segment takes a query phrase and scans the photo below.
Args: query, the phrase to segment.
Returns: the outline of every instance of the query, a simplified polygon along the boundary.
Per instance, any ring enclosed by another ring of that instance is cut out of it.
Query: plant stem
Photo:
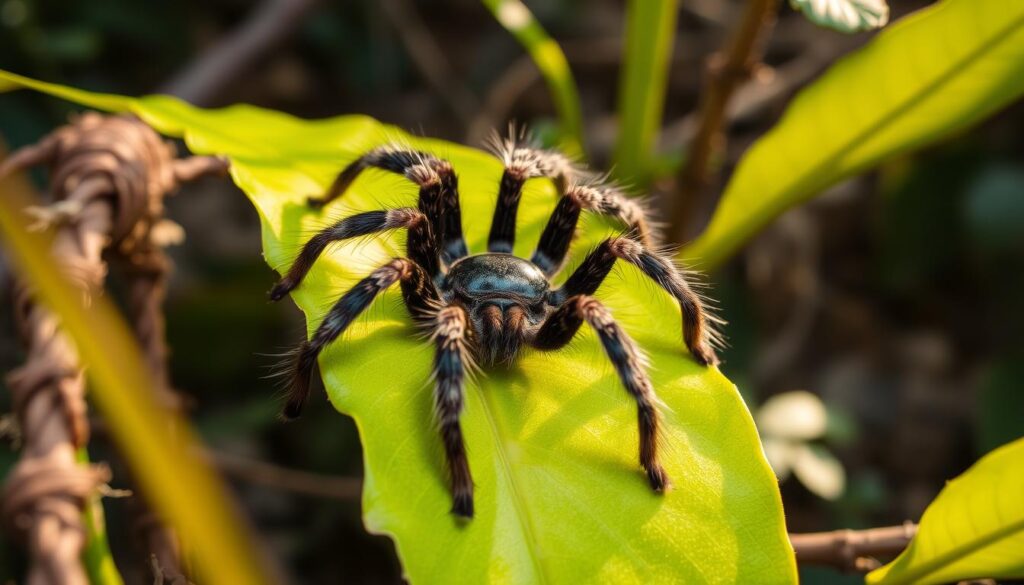
[[[123,580],[114,562],[109,546],[106,529],[104,511],[100,494],[92,493],[84,500],[83,521],[86,532],[86,542],[82,554],[82,561],[89,580],[90,585],[124,585]],[[80,464],[89,465],[89,459],[87,451],[84,447],[77,450],[77,459]]]
[[[905,549],[917,531],[917,524],[907,521],[903,525],[861,530],[840,530],[819,533],[791,534],[790,538],[799,564],[824,565],[850,572],[867,572],[879,567],[880,563],[875,557],[894,557]]]
[[[584,156],[584,141],[581,109],[577,86],[564,53],[558,43],[552,39],[530,11],[520,0],[483,0],[484,5],[489,9],[500,24],[513,34],[530,55],[548,85],[561,122],[562,149],[571,156]]]
[[[630,0],[627,10],[625,61],[619,89],[619,134],[614,156],[615,166],[613,170],[616,177],[624,181],[642,184],[648,179],[650,162],[663,113],[669,64],[674,42],[678,10],[678,0]]]
[[[686,159],[679,176],[674,208],[671,217],[671,234],[684,241],[691,236],[686,228],[698,210],[701,196],[709,181],[709,163],[715,154],[724,148],[725,140],[721,132],[722,123],[735,90],[752,75],[762,57],[765,42],[774,23],[779,0],[747,0],[746,8],[734,31],[726,48],[712,55],[707,63],[705,88],[700,101],[698,130],[687,151]]]

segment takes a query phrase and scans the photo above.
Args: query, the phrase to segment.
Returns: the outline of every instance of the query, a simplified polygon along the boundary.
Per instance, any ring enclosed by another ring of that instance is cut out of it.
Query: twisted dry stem
[[[227,167],[223,160],[205,157],[176,160],[173,145],[160,139],[153,130],[133,118],[90,113],[79,117],[33,146],[24,148],[0,163],[0,177],[43,162],[51,167],[50,182],[56,204],[32,210],[39,224],[55,227],[52,254],[72,283],[81,291],[86,306],[93,295],[101,294],[107,271],[105,255],[117,256],[151,277],[132,277],[132,311],[151,368],[165,381],[166,373],[162,318],[158,312],[168,265],[160,250],[163,221],[163,197],[181,183],[207,173],[222,173]],[[23,438],[22,458],[6,480],[0,512],[10,528],[28,548],[31,560],[25,582],[31,585],[88,583],[80,558],[86,536],[82,513],[86,498],[111,477],[106,466],[87,466],[76,463],[76,451],[88,441],[83,368],[71,339],[61,332],[58,317],[33,302],[31,291],[20,285],[14,293],[18,327],[27,351],[26,363],[7,377]],[[165,575],[181,575],[176,552],[153,551],[160,558]]]

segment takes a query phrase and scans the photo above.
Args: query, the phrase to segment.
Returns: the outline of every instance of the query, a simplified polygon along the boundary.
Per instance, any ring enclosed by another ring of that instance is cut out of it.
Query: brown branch
[[[241,456],[220,451],[209,451],[206,456],[225,474],[240,480],[276,489],[313,497],[349,501],[358,499],[361,493],[362,480],[358,478],[340,477],[308,472],[286,468]]]
[[[416,12],[416,7],[408,0],[382,0],[378,3],[395,27],[410,59],[423,78],[442,99],[448,108],[463,126],[469,126],[473,113],[479,109],[478,99],[453,72],[451,64],[426,25]]]
[[[917,531],[917,524],[907,521],[903,525],[862,530],[841,530],[819,533],[791,534],[790,538],[799,564],[824,565],[833,567],[843,571],[864,573],[882,566],[877,557],[893,558],[905,549]]]
[[[747,0],[746,8],[725,50],[712,54],[707,63],[705,88],[701,96],[698,128],[694,139],[687,150],[685,163],[679,175],[676,195],[670,224],[671,234],[683,241],[690,235],[687,231],[687,224],[699,208],[699,200],[708,183],[708,165],[714,154],[722,150],[724,139],[721,134],[722,122],[726,114],[729,102],[736,89],[752,75],[761,59],[768,34],[774,23],[779,0]]]
[[[259,59],[286,41],[301,25],[309,14],[318,5],[318,0],[265,0],[253,10],[249,18],[161,88],[161,92],[177,96],[195,105],[208,106],[215,104],[217,95],[237,81],[240,76],[252,70]]]
[[[203,157],[183,163],[174,160],[174,146],[161,140],[151,128],[130,117],[105,117],[90,112],[54,132],[37,145],[18,151],[0,165],[0,177],[32,165],[46,163],[51,167],[50,181],[56,204],[33,209],[39,224],[55,228],[51,252],[72,282],[80,289],[85,301],[102,291],[107,272],[106,255],[118,256],[136,264],[157,246],[153,237],[162,221],[162,198],[177,187],[180,178],[204,172],[223,172],[224,161]],[[15,305],[21,335],[29,352],[26,364],[8,376],[23,439],[22,458],[4,485],[3,515],[28,547],[31,559],[26,583],[86,583],[80,557],[85,540],[82,512],[85,499],[111,476],[104,466],[78,466],[74,454],[88,439],[88,423],[85,415],[84,376],[73,342],[60,329],[58,318],[33,302],[29,289],[18,287]],[[151,366],[163,374],[162,319],[154,324],[151,314],[139,336],[159,336],[159,342],[145,342]],[[173,565],[172,580],[183,581],[175,548],[153,551],[166,566]],[[154,304],[146,301],[135,314],[150,313]],[[174,540],[166,535],[148,542]],[[160,285],[157,300],[162,299],[162,279]]]

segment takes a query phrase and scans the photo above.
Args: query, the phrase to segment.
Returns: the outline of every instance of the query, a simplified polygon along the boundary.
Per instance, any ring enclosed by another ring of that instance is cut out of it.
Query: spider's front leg
[[[365,169],[375,168],[403,175],[420,187],[418,209],[425,214],[430,222],[445,262],[450,262],[468,254],[462,231],[458,186],[458,178],[449,162],[424,152],[412,150],[396,145],[387,145],[373,149],[346,166],[336,178],[324,196],[320,198],[309,198],[308,203],[315,208],[320,208],[342,195]]]
[[[522,144],[514,136],[504,139],[496,139],[492,149],[497,157],[501,159],[505,167],[500,182],[497,202],[488,239],[488,252],[511,253],[514,245],[518,207],[526,180],[534,178],[547,177],[554,181],[559,193],[564,193],[568,183],[572,181],[577,173],[570,160],[560,153],[531,148]]]
[[[411,260],[433,277],[437,278],[441,273],[436,243],[432,233],[430,224],[421,212],[412,208],[400,208],[398,209],[366,212],[345,218],[316,234],[305,245],[297,258],[286,273],[270,292],[270,298],[275,301],[279,300],[299,285],[313,265],[330,243],[372,234],[393,229],[408,228],[407,253]]]
[[[558,272],[564,261],[575,233],[581,212],[585,210],[615,218],[628,227],[631,236],[636,238],[642,245],[649,248],[653,245],[653,234],[642,205],[635,200],[629,198],[613,185],[588,184],[577,184],[570,187],[564,192],[542,233],[537,248],[530,260],[549,276]]]
[[[668,478],[658,459],[658,447],[660,416],[657,406],[659,402],[644,368],[644,358],[636,344],[615,321],[606,307],[592,297],[585,295],[578,295],[569,298],[547,318],[533,340],[533,346],[543,350],[552,350],[560,348],[568,344],[585,321],[594,328],[623,385],[636,402],[638,410],[638,426],[640,438],[639,460],[647,475],[651,487],[657,491],[663,491],[668,485]]]
[[[687,348],[696,360],[703,365],[713,365],[719,363],[711,344],[717,338],[712,326],[716,319],[707,313],[700,298],[692,289],[671,260],[647,249],[633,239],[626,237],[618,237],[605,240],[595,250],[590,253],[568,279],[562,288],[552,293],[552,298],[557,302],[572,296],[593,294],[611,271],[617,259],[621,259],[635,266],[673,296],[681,306],[683,335]]]
[[[460,305],[450,305],[440,310],[435,318],[433,336],[436,347],[434,366],[435,383],[435,414],[444,447],[453,502],[452,513],[468,518],[474,515],[473,494],[473,483],[466,454],[460,422],[460,416],[464,406],[464,381],[467,367],[472,358],[469,348],[472,327],[466,310]]]
[[[397,258],[382,266],[358,283],[342,296],[329,311],[310,339],[298,345],[287,367],[288,385],[286,403],[281,416],[287,420],[299,417],[308,398],[311,378],[318,357],[323,348],[336,339],[372,302],[378,295],[396,282],[400,282],[404,300],[414,320],[421,324],[427,323],[441,301],[433,281],[422,268],[409,259]]]

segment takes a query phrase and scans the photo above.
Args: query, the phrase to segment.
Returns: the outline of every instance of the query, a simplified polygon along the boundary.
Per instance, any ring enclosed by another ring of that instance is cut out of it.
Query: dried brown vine
[[[169,264],[162,251],[168,233],[175,232],[163,217],[163,198],[181,184],[204,174],[225,172],[225,161],[207,156],[176,160],[174,146],[135,118],[87,113],[49,135],[38,144],[18,150],[0,164],[0,177],[41,163],[49,166],[53,204],[27,210],[38,228],[53,228],[52,254],[72,283],[81,291],[85,301],[102,292],[108,269],[106,258],[117,258],[130,268],[130,309],[149,364],[162,387],[155,390],[167,394],[166,353],[160,308]],[[80,557],[86,536],[81,514],[86,499],[111,477],[106,465],[79,465],[76,451],[87,443],[89,434],[85,400],[85,375],[72,340],[61,332],[59,319],[33,301],[31,290],[19,285],[14,296],[19,331],[28,355],[25,364],[7,376],[23,441],[21,459],[6,480],[0,514],[29,551],[30,563],[25,582],[31,585],[87,583]],[[150,523],[143,541],[163,548],[150,552],[159,559],[165,580],[184,581],[174,541],[159,523]]]

